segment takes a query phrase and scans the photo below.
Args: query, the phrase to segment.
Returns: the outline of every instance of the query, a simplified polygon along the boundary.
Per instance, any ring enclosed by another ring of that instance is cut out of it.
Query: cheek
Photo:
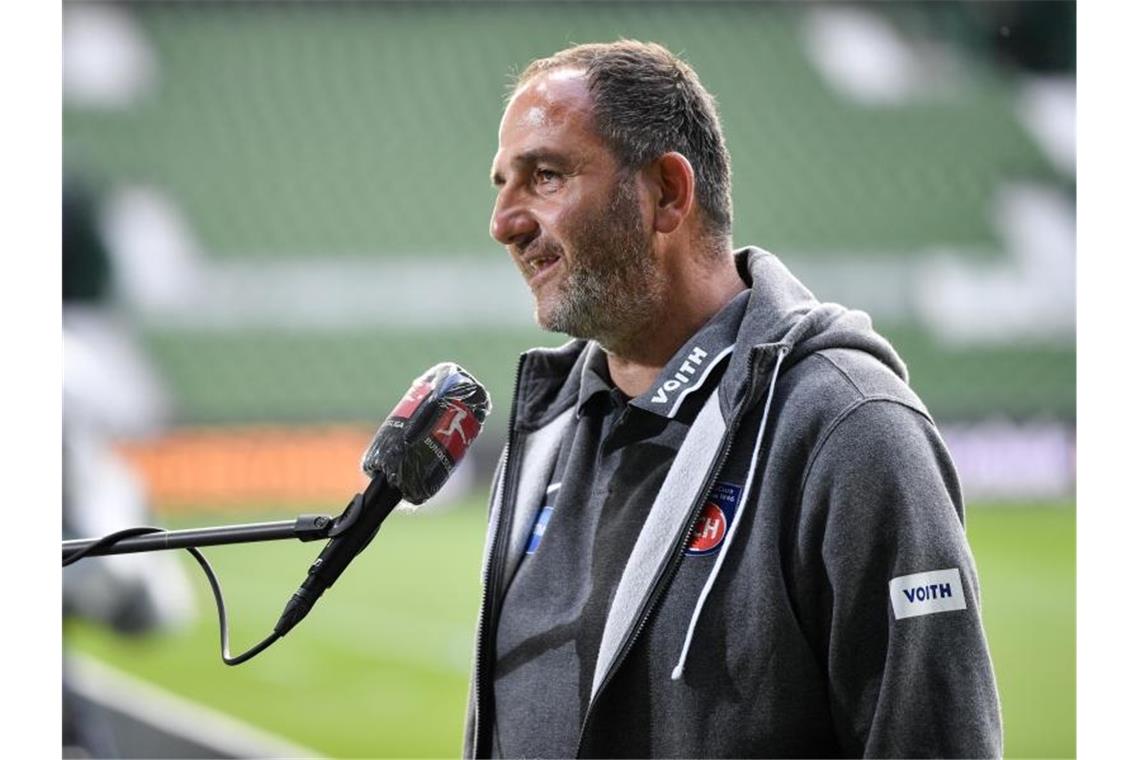
[[[589,237],[592,231],[604,227],[607,216],[606,209],[595,204],[586,202],[576,202],[563,205],[552,220],[553,228],[565,239],[573,240]]]
[[[568,212],[564,207],[537,215],[540,232],[539,241],[544,245],[556,248],[560,254],[565,255],[567,249],[573,248],[577,224],[573,214]]]
[[[539,214],[546,228],[556,231],[562,230],[573,224],[577,205],[571,202],[566,197],[556,202],[552,200],[542,206]]]

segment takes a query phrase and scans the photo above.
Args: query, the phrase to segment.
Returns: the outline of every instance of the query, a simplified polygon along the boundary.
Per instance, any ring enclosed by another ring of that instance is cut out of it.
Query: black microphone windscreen
[[[361,468],[371,479],[382,474],[390,484],[398,488],[406,501],[419,505],[438,492],[480,432],[492,405],[485,389],[472,375],[457,364],[448,362],[436,365],[419,377],[381,425],[363,456]]]

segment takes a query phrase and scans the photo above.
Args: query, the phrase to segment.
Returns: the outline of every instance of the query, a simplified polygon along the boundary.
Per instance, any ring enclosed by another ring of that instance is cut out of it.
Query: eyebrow
[[[567,157],[563,154],[546,148],[536,148],[519,154],[510,161],[511,165],[517,167],[531,165],[541,162],[546,162],[561,166],[565,165],[568,161]],[[497,187],[505,184],[505,178],[498,172],[492,171],[490,179],[492,184]]]

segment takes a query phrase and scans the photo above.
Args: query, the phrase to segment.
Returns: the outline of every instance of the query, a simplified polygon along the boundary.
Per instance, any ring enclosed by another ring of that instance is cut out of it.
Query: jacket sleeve
[[[816,579],[810,601],[821,662],[827,672],[834,725],[845,752],[868,757],[999,757],[1002,751],[1001,716],[995,680],[982,625],[978,579],[964,529],[962,500],[954,466],[933,424],[920,412],[896,401],[871,399],[856,405],[824,432],[806,471],[800,515],[808,526],[796,554]]]

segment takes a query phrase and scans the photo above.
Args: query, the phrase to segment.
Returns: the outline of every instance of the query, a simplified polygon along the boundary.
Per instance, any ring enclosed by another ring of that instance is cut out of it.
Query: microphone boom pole
[[[327,515],[307,515],[299,515],[295,520],[244,524],[147,533],[143,535],[125,537],[112,543],[107,543],[100,539],[77,539],[62,541],[62,557],[65,561],[75,554],[82,552],[84,556],[98,556],[245,543],[290,539],[296,539],[304,542],[327,538],[333,525],[333,518]]]

